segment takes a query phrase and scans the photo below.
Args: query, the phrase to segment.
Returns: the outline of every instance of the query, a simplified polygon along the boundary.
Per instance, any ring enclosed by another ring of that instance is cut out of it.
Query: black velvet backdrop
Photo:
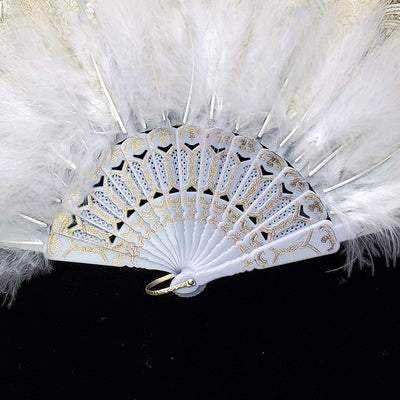
[[[23,286],[13,307],[0,309],[0,399],[8,399],[181,399],[370,399],[400,399],[400,269],[386,267],[378,262],[374,276],[368,271],[355,271],[350,279],[340,272],[326,273],[344,261],[339,255],[311,261],[238,275],[213,282],[196,298],[182,299],[174,295],[152,298],[143,293],[146,283],[163,274],[158,272],[84,265],[56,263],[52,274],[38,277]]]

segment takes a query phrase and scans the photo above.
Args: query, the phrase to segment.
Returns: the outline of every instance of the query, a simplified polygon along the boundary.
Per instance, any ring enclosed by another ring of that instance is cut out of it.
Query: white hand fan
[[[13,297],[21,281],[48,267],[47,259],[155,269],[168,273],[146,287],[150,295],[174,292],[181,296],[197,295],[212,279],[335,253],[344,241],[350,268],[355,261],[366,264],[378,248],[388,260],[399,255],[398,238],[400,207],[400,115],[397,109],[400,98],[400,6],[396,1],[264,0],[189,0],[184,2],[173,0],[68,0],[55,2],[2,0],[0,8],[0,291]],[[154,289],[161,282],[173,278],[169,287]]]
[[[196,294],[210,281],[220,277],[333,253],[339,249],[333,226],[321,201],[300,174],[275,153],[263,147],[259,142],[221,130],[184,126],[178,129],[160,129],[130,137],[114,146],[99,168],[89,194],[76,187],[67,196],[52,226],[48,246],[48,257],[57,260],[158,269],[176,275],[173,286],[191,282],[190,288],[178,288],[177,294]]]

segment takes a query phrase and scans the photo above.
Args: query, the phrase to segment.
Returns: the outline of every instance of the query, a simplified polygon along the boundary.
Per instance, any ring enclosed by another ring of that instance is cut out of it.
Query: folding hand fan
[[[261,269],[335,253],[343,242],[355,238],[348,251],[349,261],[364,260],[363,249],[374,252],[379,241],[368,235],[380,235],[384,255],[396,257],[400,183],[398,174],[400,118],[395,110],[400,91],[400,39],[396,31],[400,5],[383,1],[358,2],[304,1],[137,1],[119,0],[111,5],[106,1],[58,1],[54,3],[3,1],[0,46],[0,149],[1,163],[0,288],[12,296],[22,279],[48,266],[42,260],[53,260],[155,269],[168,273],[147,286],[147,293],[155,295],[173,292],[181,296],[197,295],[212,280],[257,268]],[[154,289],[159,283],[174,278],[167,288]]]
[[[128,138],[113,147],[96,174],[90,193],[74,188],[64,199],[61,210],[52,225],[47,247],[48,257],[53,259],[121,266],[125,265],[167,271],[177,275],[174,285],[186,285],[178,293],[197,293],[210,280],[255,268],[263,268],[332,253],[338,250],[339,245],[335,235],[334,228],[321,201],[300,174],[275,153],[253,140],[216,129],[203,130],[192,126],[184,126],[178,129],[158,129]]]

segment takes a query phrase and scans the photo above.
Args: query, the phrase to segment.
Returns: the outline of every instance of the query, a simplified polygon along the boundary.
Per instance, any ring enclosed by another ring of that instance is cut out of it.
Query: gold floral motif
[[[211,204],[212,200],[211,197],[208,201],[204,196],[201,196],[199,199],[200,203],[204,208],[208,208]]]
[[[122,152],[120,148],[118,147],[113,147],[115,148],[111,151],[110,158],[111,163],[115,163],[121,158]]]
[[[182,220],[183,218],[183,214],[179,208],[176,208],[175,212],[175,216],[174,220],[175,222],[179,220]]]
[[[218,230],[222,231],[226,233],[228,233],[230,229],[231,225],[229,222],[226,223],[218,227]]]
[[[247,225],[247,221],[243,218],[240,223],[240,227],[242,231],[248,233],[252,231],[253,229],[252,227]]]
[[[273,252],[275,256],[274,257],[273,264],[275,264],[278,260],[280,256],[284,256],[290,253],[292,253],[300,249],[308,248],[310,249],[318,255],[321,255],[320,251],[316,248],[310,243],[313,235],[313,231],[311,230],[308,235],[306,239],[306,240],[298,242],[298,243],[282,249],[276,249],[272,247],[268,249]]]
[[[242,236],[243,235],[242,232],[236,232],[238,233],[233,233],[228,236],[229,239],[233,239],[236,242],[240,241],[239,240]]]
[[[124,258],[128,258],[131,264],[130,267],[137,267],[137,263],[136,259],[132,256],[128,257],[125,256],[127,255],[120,253],[116,253],[116,256],[111,260],[113,264],[118,265]]]
[[[169,139],[167,138],[173,138],[174,136],[172,132],[168,130],[157,130],[159,131],[155,131],[155,133],[161,142],[164,143]],[[152,139],[154,139],[155,135],[154,136],[153,134]]]
[[[162,226],[159,220],[155,219],[153,221],[152,230],[155,232],[158,228]]]
[[[265,252],[264,251],[260,251],[255,257],[255,260],[258,265],[263,266],[267,265],[268,264],[268,260],[264,258],[265,254]]]
[[[56,257],[58,253],[58,250],[61,244],[61,243],[58,237],[60,235],[53,233],[51,233],[49,237],[47,248],[48,252],[51,256]]]
[[[308,205],[308,208],[311,210],[309,211],[315,212],[317,209],[318,214],[321,215],[323,214],[323,206],[319,198],[313,194],[309,194],[305,196],[306,201],[311,200],[311,204]]]
[[[89,253],[101,256],[104,262],[109,263],[109,260],[106,253],[109,249],[89,245],[85,246],[77,243],[73,238],[67,237],[69,248],[60,256],[62,259],[66,259],[70,253],[74,251],[78,252]],[[135,257],[140,255],[138,250],[135,246],[131,245],[126,247],[127,252],[129,255],[129,259],[132,264],[136,265]],[[126,254],[123,253],[116,250],[112,250],[116,255],[111,262],[115,264],[119,263],[122,259],[126,257]],[[55,257],[58,257],[58,252],[54,253],[50,253]]]
[[[185,220],[187,220],[194,219],[195,217],[195,212],[194,208],[191,207],[185,218]]]
[[[185,195],[183,199],[184,203],[188,205],[189,206],[189,210],[185,218],[187,220],[191,218],[195,218],[195,210],[196,200],[195,198],[191,199],[192,198],[188,195]]]
[[[246,151],[246,150],[252,153],[254,153],[256,149],[255,150],[255,146],[253,142],[253,141],[250,140],[246,138],[242,138],[240,144],[239,149],[242,151]]]
[[[160,202],[154,202],[152,205],[153,208],[159,210],[165,210],[165,209],[167,206],[165,197],[163,197]]]
[[[227,215],[227,219],[232,223],[234,223],[238,220],[238,216],[235,214],[235,210],[231,208],[229,208],[226,215]]]
[[[98,247],[84,246],[79,244],[75,242],[72,238],[68,237],[67,239],[70,245],[69,249],[68,249],[63,253],[61,257],[64,259],[73,251],[86,253],[90,253],[94,254],[99,255],[102,257],[104,262],[108,263],[109,261],[106,255],[106,253],[107,249],[105,248]]]
[[[167,199],[167,203],[171,206],[176,207],[181,204],[181,200],[180,196],[175,196],[175,198],[173,197],[168,196]]]
[[[55,219],[52,225],[52,230],[53,232],[56,228],[57,233],[61,233],[71,222],[71,220],[65,213],[67,212],[63,210],[61,210]]]
[[[247,253],[248,250],[251,249],[252,245],[251,247],[251,244],[247,244],[249,245],[237,245],[238,249],[244,254]]]
[[[139,150],[144,148],[145,142],[145,140],[144,139],[139,137],[140,138],[130,138],[128,143],[129,143],[130,148],[135,152],[139,151]]]
[[[191,127],[189,129],[189,137],[192,141],[193,140],[197,137],[196,136],[199,132],[200,131],[199,128]]]
[[[206,137],[206,139],[208,139],[213,136],[213,137],[217,138],[217,141],[218,145],[225,145],[229,143],[230,143],[232,137],[231,134],[226,133],[225,131],[217,128],[214,128],[207,130]]]
[[[139,209],[140,215],[141,213],[142,218],[150,220],[152,224],[152,227],[153,231],[157,231],[156,230],[160,225],[161,227],[160,219],[163,218],[158,215],[160,214],[156,214],[152,207],[150,206],[148,210],[146,210],[142,208]],[[165,215],[165,210],[164,213]]]
[[[281,157],[280,157],[275,153],[267,149],[262,149],[258,156],[260,160],[261,160],[265,161],[267,158],[267,166],[271,168],[272,168],[276,165],[277,165],[279,171],[283,169],[284,163],[284,162]],[[260,168],[260,166],[257,167]]]
[[[200,204],[202,207],[202,213],[200,214],[199,221],[207,221],[208,215],[208,210],[210,206],[212,200],[210,199],[208,202],[202,195],[199,200],[200,200]]]
[[[263,245],[263,243],[262,243],[257,240],[258,238],[258,237],[257,233],[255,233],[250,236],[250,243],[255,247],[259,247]]]
[[[123,253],[134,254],[137,256],[139,255],[138,246],[131,243],[125,242],[120,242],[111,249],[110,250],[119,252]]]
[[[160,204],[158,202],[154,202],[152,206],[154,210],[161,219],[161,223],[164,224],[171,221],[167,211],[167,204],[165,200],[165,197],[163,197]]]
[[[145,240],[150,240],[150,237],[153,232],[154,234],[154,230],[151,228],[143,224],[143,229],[144,231],[142,233],[143,238],[147,239]]]
[[[209,217],[207,218],[207,222],[211,224],[216,225],[218,224],[217,215],[212,216],[214,217]]]
[[[186,125],[184,126],[183,126],[178,130],[180,139],[187,131],[189,134],[189,139],[194,140],[195,140],[200,131],[200,128],[194,126]]]
[[[302,192],[307,188],[307,184],[298,172],[294,170],[288,170],[284,175],[286,178],[288,175],[292,175],[293,176],[293,180],[290,182],[290,186],[293,187],[299,186],[299,190]]]
[[[80,197],[78,193],[74,192],[72,192],[67,196],[65,197],[64,202],[68,202],[69,200],[70,199],[74,201],[74,202],[78,202]]]
[[[133,236],[136,232],[129,226],[130,225],[124,224],[123,228],[125,229],[125,232],[122,232],[122,228],[121,231],[119,233],[124,240],[126,240]],[[116,230],[114,234],[118,233],[116,232]],[[116,236],[118,236],[117,234]]]
[[[245,270],[249,270],[251,265],[255,262],[255,259],[253,258],[247,258],[244,263],[244,268]]]
[[[329,247],[327,251],[329,252],[333,250],[334,249],[337,242],[337,240],[334,232],[330,226],[326,225],[322,225],[319,229],[321,230],[319,231],[325,231],[326,233],[326,235],[321,238],[321,242],[324,243],[329,242]]]
[[[269,156],[269,160],[267,161],[267,165],[271,168],[273,168],[275,165],[276,163],[279,167],[279,169],[282,169],[282,165],[283,165],[281,158],[277,155],[272,153]]]
[[[199,220],[200,221],[207,221],[208,215],[208,210],[206,209],[202,211],[204,212],[200,215]]]
[[[225,204],[221,204],[217,201],[216,200],[213,204],[213,208],[215,212],[216,211],[217,214],[221,214],[227,207],[227,205]]]
[[[165,225],[169,222],[173,222],[171,218],[166,214],[165,213],[162,217],[161,223],[164,225]]]

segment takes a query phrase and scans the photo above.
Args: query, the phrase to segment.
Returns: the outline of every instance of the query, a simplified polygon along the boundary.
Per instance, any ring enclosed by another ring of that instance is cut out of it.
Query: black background
[[[63,398],[108,399],[217,399],[400,399],[400,290],[400,269],[388,268],[377,259],[374,277],[370,270],[355,270],[349,279],[344,272],[326,272],[344,263],[343,257],[338,255],[260,271],[256,271],[214,281],[197,297],[185,299],[172,295],[152,298],[144,293],[144,286],[162,272],[72,264],[55,263],[53,274],[37,277],[23,285],[12,308],[0,308],[0,399],[59,399]]]

